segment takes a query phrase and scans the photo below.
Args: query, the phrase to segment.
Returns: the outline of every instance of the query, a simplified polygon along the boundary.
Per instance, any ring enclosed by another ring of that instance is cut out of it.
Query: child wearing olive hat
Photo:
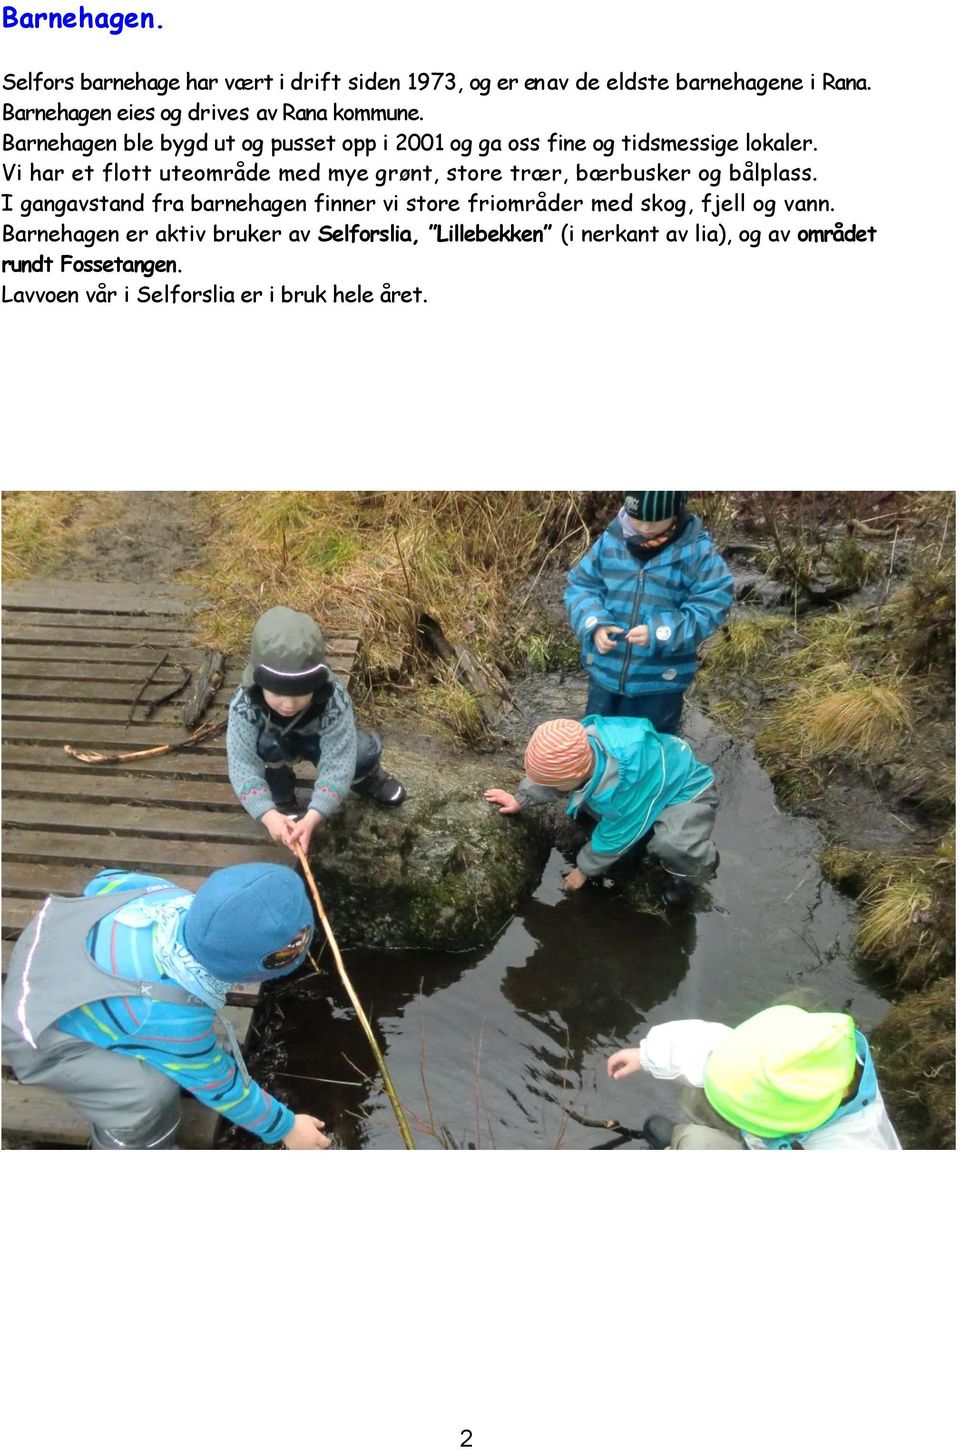
[[[901,1149],[882,1101],[867,1040],[847,1014],[823,1012],[811,1013],[793,1005],[777,1005],[757,1014],[735,1029],[698,1019],[655,1025],[637,1048],[621,1049],[608,1059],[608,1076],[618,1080],[642,1069],[661,1079],[681,1078],[701,1092],[690,1101],[693,1115],[702,1121],[675,1126],[671,1142],[672,1149],[803,1149],[808,1150]]]
[[[229,709],[226,747],[229,777],[240,803],[254,819],[261,821],[273,841],[295,851],[298,844],[306,853],[313,833],[339,810],[350,789],[386,807],[400,805],[407,795],[400,781],[386,773],[380,762],[382,743],[378,734],[357,729],[350,696],[326,663],[323,634],[311,616],[279,605],[263,613],[253,629],[250,659]],[[318,772],[307,810],[298,820],[293,764],[307,760]]]
[[[582,664],[590,677],[585,715],[647,717],[658,731],[677,733],[685,693],[697,670],[697,648],[723,624],[733,602],[733,579],[700,519],[688,512],[686,491],[625,491],[623,508],[590,550],[569,573],[564,599],[570,624],[581,645]]]

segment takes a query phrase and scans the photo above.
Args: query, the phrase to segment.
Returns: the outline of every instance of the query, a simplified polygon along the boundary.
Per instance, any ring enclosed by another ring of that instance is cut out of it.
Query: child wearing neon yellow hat
[[[691,1109],[702,1122],[677,1125],[672,1132],[671,1148],[718,1148],[836,1150],[901,1148],[880,1094],[867,1040],[846,1013],[812,1013],[795,1006],[779,1005],[758,1013],[736,1028],[693,1019],[654,1026],[637,1048],[621,1049],[608,1059],[608,1076],[618,1080],[642,1069],[663,1080],[681,1078],[703,1094]]]

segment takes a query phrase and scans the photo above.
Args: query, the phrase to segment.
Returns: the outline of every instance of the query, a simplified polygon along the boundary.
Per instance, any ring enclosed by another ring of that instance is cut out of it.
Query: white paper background
[[[11,487],[608,486],[629,477],[696,486],[953,487],[954,347],[949,6],[861,4],[322,5],[165,2],[162,36],[3,35],[4,69],[262,72],[291,66],[348,73],[449,67],[471,75],[642,71],[868,74],[871,95],[684,98],[621,102],[609,128],[742,132],[749,124],[830,135],[823,163],[850,219],[869,218],[881,231],[875,248],[595,253],[434,250],[428,308],[354,312],[3,309],[4,484]],[[743,1447],[920,1443],[940,1436],[950,1414],[949,1321],[955,1316],[955,1154],[718,1160],[622,1155],[197,1155],[105,1161],[77,1155],[6,1153],[3,1157],[8,1428],[38,1445],[90,1439],[106,1447],[225,1439],[235,1446],[352,1444],[362,1450],[455,1450],[468,1426],[476,1450],[718,1442]],[[352,248],[342,261],[323,249],[323,273],[405,280],[394,255]],[[217,251],[210,274],[254,282],[275,263]],[[549,131],[540,102],[489,129]]]

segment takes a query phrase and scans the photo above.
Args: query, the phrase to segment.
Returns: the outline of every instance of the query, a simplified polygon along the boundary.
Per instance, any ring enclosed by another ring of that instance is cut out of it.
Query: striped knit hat
[[[593,773],[594,755],[586,730],[580,722],[570,719],[554,719],[538,727],[531,737],[525,752],[525,769],[528,778],[535,783],[548,786],[582,779]]]
[[[689,492],[665,491],[630,491],[624,493],[624,507],[628,516],[642,522],[654,523],[680,514],[689,497]]]

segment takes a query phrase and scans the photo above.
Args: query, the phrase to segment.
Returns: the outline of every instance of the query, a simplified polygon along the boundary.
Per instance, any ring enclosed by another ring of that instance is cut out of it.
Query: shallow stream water
[[[631,910],[615,886],[588,886],[568,897],[561,888],[564,859],[554,850],[537,891],[490,945],[468,954],[349,951],[346,968],[376,1030],[419,1148],[582,1149],[617,1145],[608,1129],[585,1127],[569,1115],[640,1127],[651,1112],[677,1117],[680,1085],[638,1074],[616,1085],[606,1077],[606,1057],[619,1046],[636,1045],[650,1025],[685,1016],[735,1023],[786,996],[811,1009],[848,1010],[868,1033],[884,1016],[887,1004],[858,972],[854,954],[855,908],[822,878],[814,853],[822,842],[814,823],[779,812],[770,783],[750,751],[692,712],[684,729],[698,755],[713,765],[722,802],[714,835],[721,857],[719,876],[695,906],[664,921]],[[402,1146],[386,1094],[372,1084],[373,1058],[326,950],[319,957],[323,972],[274,993],[263,1078],[294,1110],[317,1114],[341,1147],[390,1149]]]

